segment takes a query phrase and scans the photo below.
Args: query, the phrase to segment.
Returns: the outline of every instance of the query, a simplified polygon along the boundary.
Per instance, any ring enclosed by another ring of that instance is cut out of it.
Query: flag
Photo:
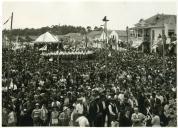
[[[6,23],[5,21],[3,25],[5,25],[7,23],[9,23],[7,22],[11,19],[9,17],[6,21]]]

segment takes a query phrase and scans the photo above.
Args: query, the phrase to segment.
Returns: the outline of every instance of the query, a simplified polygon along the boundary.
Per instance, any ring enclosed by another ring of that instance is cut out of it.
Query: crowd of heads
[[[142,125],[153,126],[157,123],[161,126],[176,126],[176,72],[176,56],[166,56],[163,60],[163,57],[156,54],[147,54],[136,51],[126,51],[124,52],[101,50],[96,51],[95,58],[86,60],[66,60],[53,58],[53,62],[40,55],[39,51],[29,48],[25,49],[16,51],[7,50],[3,51],[2,74],[2,89],[3,125],[14,126],[144,126]],[[138,112],[139,113],[139,117],[144,119],[135,119]],[[155,124],[155,122],[156,118],[160,119]],[[13,116],[15,120],[9,119]],[[150,119],[146,118],[150,115]]]

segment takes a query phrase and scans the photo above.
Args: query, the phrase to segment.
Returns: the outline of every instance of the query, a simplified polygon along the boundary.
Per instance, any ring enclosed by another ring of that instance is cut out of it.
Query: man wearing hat
[[[59,126],[69,126],[69,121],[70,119],[67,112],[67,108],[68,110],[69,108],[65,106],[64,105],[62,113],[60,113],[59,118]]]
[[[111,122],[116,120],[118,117],[118,110],[114,99],[112,96],[112,100],[111,98],[108,108],[109,109],[108,120],[108,125],[111,126]]]
[[[35,106],[35,108],[32,112],[31,116],[33,120],[33,125],[36,126],[40,126],[40,122],[41,122],[40,118],[41,114],[41,111],[39,107],[39,103],[36,103]]]
[[[97,101],[96,99],[97,102],[96,106],[97,104],[97,113],[96,122],[96,126],[103,127],[104,127],[105,123],[106,113],[107,115],[107,110],[106,97],[105,98],[104,94],[100,95],[100,97]]]
[[[83,99],[82,98],[78,98],[77,101],[78,103],[76,105],[76,110],[78,114],[83,114],[84,109],[83,106],[83,102],[82,104]]]
[[[21,116],[20,120],[21,118],[20,122],[20,126],[31,126],[31,117],[28,115],[26,107],[23,111],[23,115],[21,115]]]
[[[134,109],[134,113],[132,114],[131,119],[133,123],[132,126],[134,127],[138,126],[139,127],[144,126],[143,122],[144,123],[143,121],[145,120],[145,115],[144,115],[138,111],[138,107],[135,107]]]
[[[46,109],[46,104],[43,104],[41,108],[41,114],[40,118],[42,122],[41,121],[42,125],[43,126],[47,126],[48,112],[47,107]]]

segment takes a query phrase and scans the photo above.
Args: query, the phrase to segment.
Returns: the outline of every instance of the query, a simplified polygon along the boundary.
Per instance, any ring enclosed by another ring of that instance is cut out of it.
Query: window
[[[165,30],[163,28],[162,33],[162,35],[165,35]]]
[[[138,31],[138,37],[142,37],[142,29],[141,29],[139,30]]]
[[[168,36],[171,37],[173,36],[175,32],[174,31],[174,30],[169,29],[168,32]]]

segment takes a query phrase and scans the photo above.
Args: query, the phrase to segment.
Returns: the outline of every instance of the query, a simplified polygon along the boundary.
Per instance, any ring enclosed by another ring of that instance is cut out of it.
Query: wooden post
[[[142,52],[144,52],[144,28],[142,28],[142,42],[143,40],[142,45]]]
[[[128,39],[129,41],[128,37],[129,39],[128,35],[129,37],[128,30],[128,26],[126,27],[127,39],[127,49],[129,49],[129,44]]]
[[[166,69],[165,60],[165,48],[166,36],[164,31],[162,36],[163,44],[163,73],[165,77],[165,67]],[[164,30],[164,25],[163,27],[163,32]]]

